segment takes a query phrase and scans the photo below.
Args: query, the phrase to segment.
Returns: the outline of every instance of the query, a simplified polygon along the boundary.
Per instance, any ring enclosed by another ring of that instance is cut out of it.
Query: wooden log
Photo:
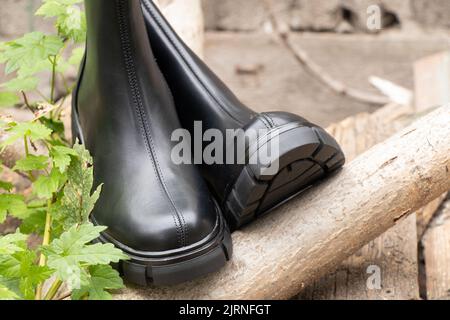
[[[416,217],[412,215],[407,219],[367,245],[343,263],[335,273],[329,274],[301,292],[298,298],[303,299],[350,299],[419,299],[419,294],[417,241],[420,240],[429,223],[445,197],[447,197],[443,195],[415,213]],[[331,128],[335,133],[344,132],[336,135],[340,143],[350,157],[370,147],[374,140],[382,141],[390,134],[407,124],[399,119],[410,118],[419,113],[429,111],[431,107],[450,102],[449,69],[450,54],[446,52],[421,59],[414,64],[416,103],[415,108],[395,106],[388,106],[383,108],[371,115],[366,114],[353,117],[347,123],[337,124]],[[367,281],[373,276],[370,272],[370,267],[376,267],[380,270],[381,287],[368,286]],[[348,137],[340,141],[339,137]],[[417,227],[413,224],[417,219]]]
[[[332,300],[399,299],[419,299],[417,242],[416,215],[411,215],[376,239],[372,241],[340,265],[337,271],[317,280],[298,295],[298,299],[305,300]],[[331,126],[328,130],[338,141],[343,148],[349,160],[353,159],[376,144],[382,142],[408,125],[412,120],[416,110],[412,107],[393,104],[380,109],[373,114],[363,113],[347,119],[340,123]],[[379,271],[379,285],[367,285],[374,276],[375,271]]]
[[[376,146],[353,161],[334,177],[285,205],[276,212],[261,219],[242,231],[233,234],[235,253],[231,262],[219,272],[190,283],[166,288],[128,288],[115,298],[122,299],[284,299],[292,297],[314,280],[335,269],[344,259],[415,211],[450,189],[450,104],[426,116],[385,142]]]
[[[438,105],[443,105],[450,102],[450,51],[445,51],[421,59],[414,63],[415,99],[415,107],[417,112],[425,112]],[[440,206],[447,195],[445,194],[439,198],[432,202],[424,208],[417,212],[417,226],[418,238],[420,241],[422,237],[437,210]]]
[[[440,209],[437,215],[423,237],[422,243],[424,248],[424,252],[426,276],[427,299],[433,300],[440,299],[445,299],[450,300],[450,197]]]

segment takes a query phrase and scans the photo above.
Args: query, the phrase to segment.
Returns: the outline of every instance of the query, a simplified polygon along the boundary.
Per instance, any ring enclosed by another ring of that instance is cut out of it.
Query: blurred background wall
[[[36,30],[45,31],[52,31],[53,30],[51,21],[46,21],[39,17],[33,15],[42,2],[42,0],[1,0],[0,5],[0,41],[2,41],[18,37],[27,32]],[[164,13],[168,16],[174,27],[191,47],[202,56],[204,27],[203,20],[203,14],[201,4],[201,0],[154,0],[162,9]]]
[[[418,28],[450,28],[450,1],[446,0],[277,0],[272,2],[279,15],[290,28],[295,31],[360,32],[371,32],[366,25],[368,7],[376,4],[382,8],[383,22],[383,27],[387,28],[392,27],[400,28],[407,30]],[[247,0],[243,1],[229,0],[202,0],[206,19],[206,27],[210,30],[253,31],[263,28],[268,19],[267,11],[262,4],[264,0]]]
[[[357,89],[373,94],[380,94],[369,82],[369,77],[376,76],[391,81],[410,90],[414,88],[413,64],[419,59],[438,52],[450,49],[450,0],[272,0],[272,8],[284,26],[292,31],[290,38],[293,44],[305,52],[328,74],[348,87]],[[278,110],[299,113],[324,126],[359,112],[372,112],[381,106],[354,100],[338,94],[310,75],[274,37],[265,0],[155,0],[183,38],[231,88],[243,102],[260,111]],[[54,32],[50,22],[33,15],[43,0],[0,0],[0,41],[12,39],[34,30]],[[375,4],[380,7],[381,25],[379,30],[368,30],[368,8]],[[72,82],[76,79],[75,67],[66,78]],[[0,84],[6,79],[0,72]]]
[[[343,32],[374,32],[367,28],[367,9],[370,5],[377,4],[382,8],[383,30],[391,28],[398,28],[407,31],[418,29],[450,29],[450,0],[277,0],[272,2],[278,14],[289,27],[294,31]],[[184,14],[192,19],[174,19],[174,21],[186,21],[202,19],[199,2],[202,1],[206,30],[235,31],[255,31],[263,29],[268,21],[268,12],[263,4],[265,0],[189,0],[157,0],[164,9],[174,15]],[[33,14],[42,0],[2,0],[0,10],[0,39],[9,39],[20,35],[31,30],[49,28],[50,23],[37,18]],[[181,31],[188,28],[180,24],[177,28]],[[202,26],[201,20],[197,25]]]

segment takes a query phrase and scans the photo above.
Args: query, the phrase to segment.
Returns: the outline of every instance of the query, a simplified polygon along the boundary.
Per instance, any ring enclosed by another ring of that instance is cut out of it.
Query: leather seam
[[[171,44],[182,57],[183,61],[190,71],[200,83],[203,89],[213,101],[215,101],[219,107],[235,121],[240,125],[244,126],[245,124],[229,111],[225,109],[224,102],[219,98],[215,97],[209,89],[203,82],[198,74],[194,69],[191,64],[186,58],[185,54],[180,49],[177,45],[170,37],[164,29],[164,28],[158,17],[154,15],[147,1],[147,0],[142,1],[147,11],[159,26],[160,30],[164,33],[168,40]]]
[[[163,84],[169,94],[169,98],[173,105],[174,107],[175,105],[175,100],[173,94],[168,85],[166,81],[164,76],[159,68],[157,68],[157,71],[160,75],[163,80]],[[188,244],[189,234],[189,229],[188,225],[187,225],[183,214],[180,213],[178,214],[182,221],[182,223],[184,230],[184,245]],[[172,197],[167,189],[167,193],[171,199]],[[174,202],[173,205],[176,211],[175,205]],[[163,180],[165,179],[162,176]]]
[[[273,119],[269,114],[265,113],[263,113],[264,116],[270,124],[272,128],[276,127],[275,121]]]
[[[185,246],[185,247],[172,250],[167,250],[177,254],[189,252],[188,251],[189,248],[193,249],[197,249],[202,246],[206,245],[219,236],[222,229],[226,229],[225,223],[219,215],[218,209],[219,211],[218,205],[215,205],[215,209],[218,214],[217,215],[214,227],[211,233],[195,243]],[[154,258],[151,253],[145,251],[132,249],[132,248],[120,242],[119,240],[115,239],[113,235],[109,234],[107,230],[101,233],[100,238],[104,238],[108,242],[110,242],[128,253],[137,257],[148,258]],[[91,221],[97,226],[98,224],[93,217],[90,217]],[[152,252],[155,253],[161,253],[159,252]]]
[[[270,129],[270,125],[268,121],[263,114],[260,114],[258,118],[258,120],[260,120],[267,129]]]
[[[184,226],[180,218],[180,214],[177,209],[168,191],[164,178],[163,178],[159,162],[154,152],[154,144],[152,138],[148,132],[150,125],[144,115],[146,115],[143,105],[139,85],[135,85],[133,82],[137,82],[136,69],[133,59],[127,59],[127,56],[131,55],[126,52],[125,46],[131,46],[128,27],[125,26],[124,20],[124,16],[122,12],[124,5],[121,0],[116,0],[117,7],[119,18],[119,27],[121,31],[122,52],[124,56],[125,68],[128,75],[128,80],[133,97],[132,99],[135,106],[135,110],[141,121],[140,125],[141,133],[144,139],[147,151],[150,156],[152,165],[156,175],[159,179],[161,183],[159,186],[166,195],[174,210],[172,213],[172,217],[175,225],[179,244],[183,247],[185,246]],[[177,222],[177,217],[179,221]]]

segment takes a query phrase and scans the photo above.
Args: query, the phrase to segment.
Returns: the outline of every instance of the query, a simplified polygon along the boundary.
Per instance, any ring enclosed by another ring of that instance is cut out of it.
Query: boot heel
[[[291,199],[306,189],[329,175],[343,166],[345,162],[345,156],[336,141],[326,131],[319,127],[292,126],[288,130],[279,132],[279,152],[276,158],[270,160],[270,165],[254,164],[249,164],[244,167],[225,201],[226,216],[231,228],[235,230],[278,207]],[[277,170],[273,170],[273,164],[278,165]],[[251,157],[249,163],[253,163]]]

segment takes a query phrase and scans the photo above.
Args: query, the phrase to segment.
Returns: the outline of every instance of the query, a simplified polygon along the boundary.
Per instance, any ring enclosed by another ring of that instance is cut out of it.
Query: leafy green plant
[[[8,215],[18,218],[22,221],[17,233],[0,236],[0,299],[55,299],[64,283],[73,299],[111,299],[109,290],[123,288],[123,283],[118,273],[109,265],[129,258],[111,244],[92,243],[107,228],[90,223],[89,216],[101,192],[101,185],[93,193],[93,174],[92,159],[88,151],[77,142],[72,148],[64,134],[64,125],[61,119],[65,98],[72,90],[63,76],[68,67],[79,65],[84,50],[80,46],[85,40],[85,16],[80,4],[83,0],[43,0],[42,5],[35,14],[55,21],[56,33],[52,35],[36,32],[29,33],[18,39],[0,44],[0,63],[5,64],[5,72],[12,79],[0,85],[0,106],[13,106],[21,103],[33,113],[32,121],[18,123],[10,120],[0,120],[0,128],[6,137],[0,146],[2,153],[12,145],[23,144],[24,156],[15,163],[13,170],[30,181],[33,190],[25,194],[18,194],[10,182],[0,181],[0,223],[4,222]],[[66,91],[58,102],[55,88],[59,77]],[[40,236],[41,244],[34,249],[29,243],[30,235]],[[38,90],[41,81],[49,81],[50,89],[48,93]],[[35,102],[28,98],[31,93],[39,97]],[[48,289],[44,290],[44,283],[48,284]]]

